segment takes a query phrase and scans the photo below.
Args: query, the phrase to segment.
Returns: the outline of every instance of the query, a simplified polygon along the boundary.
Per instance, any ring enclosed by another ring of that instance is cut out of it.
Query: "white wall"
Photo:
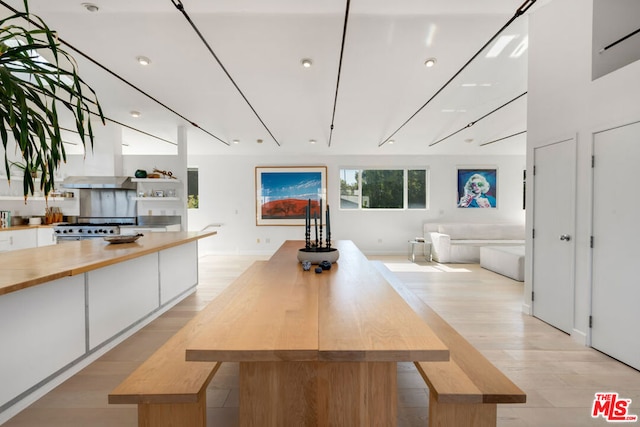
[[[319,156],[310,161],[299,156],[195,156],[189,157],[189,167],[199,167],[199,210],[189,210],[190,230],[199,230],[212,223],[221,223],[217,237],[201,240],[200,253],[272,253],[286,240],[304,240],[304,227],[270,226],[256,226],[255,166],[316,166],[328,166],[328,202],[331,207],[332,239],[351,239],[367,254],[406,254],[408,239],[422,235],[422,223],[428,221],[524,222],[522,204],[522,175],[525,165],[525,156],[474,156],[468,157],[442,156]],[[430,170],[430,206],[429,210],[385,211],[356,211],[339,209],[339,170],[346,167],[423,167]],[[498,171],[498,209],[456,209],[457,166],[497,167]]]
[[[592,1],[578,0],[550,1],[530,16],[529,29],[528,135],[527,150],[527,169],[532,170],[533,150],[548,143],[577,135],[577,158],[576,237],[574,324],[575,335],[588,338],[588,318],[590,314],[591,252],[589,245],[591,230],[591,172],[592,134],[597,131],[640,120],[640,86],[637,81],[640,74],[639,60],[591,82],[592,24]],[[525,304],[531,305],[532,276],[532,257],[527,257],[525,284]],[[533,206],[531,186],[528,186],[527,206]],[[527,225],[532,224],[532,209],[527,209]],[[532,243],[529,239],[527,243],[527,253],[532,254]],[[629,283],[636,283],[636,277],[629,277]]]

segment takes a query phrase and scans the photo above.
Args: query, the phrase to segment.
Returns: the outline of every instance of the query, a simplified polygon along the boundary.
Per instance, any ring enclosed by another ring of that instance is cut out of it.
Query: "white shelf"
[[[133,178],[132,177],[131,182],[144,182],[165,183],[180,183],[180,180],[176,179],[164,178]]]
[[[178,201],[181,199],[177,197],[134,197],[133,200],[142,201],[158,202],[163,201]]]

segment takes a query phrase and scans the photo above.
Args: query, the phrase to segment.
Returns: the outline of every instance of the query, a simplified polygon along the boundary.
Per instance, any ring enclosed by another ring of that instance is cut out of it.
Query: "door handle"
[[[567,242],[571,240],[571,236],[567,234],[564,234],[560,236],[560,240],[563,241],[567,241]]]

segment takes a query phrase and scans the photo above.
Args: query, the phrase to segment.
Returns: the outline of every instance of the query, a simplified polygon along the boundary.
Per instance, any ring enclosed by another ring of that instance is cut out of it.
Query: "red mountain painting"
[[[305,217],[308,200],[303,200],[290,198],[288,199],[284,199],[272,201],[265,203],[261,206],[262,219],[304,219]],[[314,214],[320,215],[318,201],[312,199],[311,204],[311,219],[314,219]]]

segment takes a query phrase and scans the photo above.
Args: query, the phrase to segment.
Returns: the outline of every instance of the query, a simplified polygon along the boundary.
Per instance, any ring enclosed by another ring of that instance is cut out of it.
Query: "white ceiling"
[[[525,134],[487,145],[482,144],[526,130],[526,95],[472,126],[435,145],[428,145],[462,128],[526,91],[527,54],[514,59],[510,55],[527,34],[527,16],[520,17],[502,33],[515,36],[497,58],[486,58],[484,51],[424,108],[420,109],[515,13],[523,0],[352,0],[350,9],[330,147],[329,141],[340,56],[346,0],[182,0],[186,12],[262,120],[263,126],[172,0],[94,0],[100,11],[90,14],[78,0],[30,0],[31,12],[43,18],[67,43],[229,145],[215,139],[83,57],[73,49],[65,47],[79,62],[81,76],[96,90],[106,117],[175,143],[178,125],[187,126],[190,154],[382,154],[525,154]],[[125,128],[124,153],[164,153],[174,151],[176,146]],[[151,59],[151,65],[142,68],[135,59],[141,54]],[[312,58],[313,66],[307,70],[300,65],[301,58]],[[425,68],[424,61],[432,56],[438,59],[435,67]],[[381,144],[417,112],[393,137],[394,143]],[[3,0],[21,10],[23,0]],[[135,120],[128,113],[135,109],[143,114]],[[9,15],[8,9],[0,5],[0,15]]]

